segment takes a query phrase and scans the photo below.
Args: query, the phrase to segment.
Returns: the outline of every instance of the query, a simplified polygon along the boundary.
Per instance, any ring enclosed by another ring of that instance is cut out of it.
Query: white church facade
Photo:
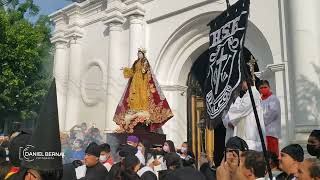
[[[123,77],[121,68],[131,66],[137,57],[137,48],[144,47],[147,51],[147,57],[175,116],[163,126],[164,133],[177,144],[187,140],[188,129],[187,114],[188,90],[187,81],[193,63],[208,49],[209,39],[209,28],[207,24],[226,8],[225,0],[87,0],[81,3],[74,3],[49,15],[56,26],[51,41],[55,45],[54,72],[57,84],[60,127],[62,131],[68,131],[73,125],[85,122],[92,124],[106,132],[112,132],[117,128],[116,124],[112,121],[115,110],[124,90],[127,80]],[[320,0],[270,0],[266,1],[258,0],[251,0],[250,13],[245,46],[256,58],[261,71],[260,75],[271,82],[273,92],[279,97],[281,104],[282,136],[281,140],[282,146],[292,142],[305,143],[309,132],[320,126],[319,95],[315,92],[320,92],[319,77],[316,71],[320,69],[320,24],[317,19],[320,15],[317,9],[320,5]],[[236,1],[230,0],[231,5]]]

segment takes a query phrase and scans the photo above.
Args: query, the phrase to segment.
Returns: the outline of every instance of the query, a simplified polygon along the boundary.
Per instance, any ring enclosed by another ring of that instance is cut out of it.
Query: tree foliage
[[[33,16],[37,15],[39,11],[39,7],[34,4],[32,0],[18,1],[20,0],[9,0],[6,5],[0,6],[0,116],[1,114],[0,121],[11,115],[17,116],[22,120],[34,119],[39,111],[43,97],[46,93],[51,77],[52,63],[53,59],[52,52],[52,46],[50,42],[50,38],[51,30],[49,18],[46,16],[40,16],[36,23],[32,23],[28,21],[27,16]]]

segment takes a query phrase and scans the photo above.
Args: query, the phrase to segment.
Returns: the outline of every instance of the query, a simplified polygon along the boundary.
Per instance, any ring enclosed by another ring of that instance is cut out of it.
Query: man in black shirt
[[[84,161],[86,168],[86,172],[84,177],[80,178],[80,180],[105,180],[108,175],[108,172],[106,168],[101,164],[99,160],[100,154],[100,148],[97,144],[93,142],[94,143],[90,143],[85,152],[86,154],[84,160]]]

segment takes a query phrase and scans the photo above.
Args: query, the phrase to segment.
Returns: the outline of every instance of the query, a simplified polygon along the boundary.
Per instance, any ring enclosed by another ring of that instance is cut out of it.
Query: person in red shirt
[[[280,102],[277,96],[274,95],[270,89],[270,86],[268,81],[266,80],[262,80],[260,84],[259,89],[261,96],[262,101],[261,104],[263,108],[263,115],[266,133],[267,147],[268,150],[274,153],[279,156],[279,138],[281,138],[281,113]]]

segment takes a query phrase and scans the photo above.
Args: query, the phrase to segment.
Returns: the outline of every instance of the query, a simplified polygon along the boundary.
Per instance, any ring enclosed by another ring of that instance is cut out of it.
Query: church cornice
[[[285,69],[285,64],[283,63],[278,63],[276,64],[268,64],[265,69],[261,72],[256,73],[257,77],[262,78],[260,79],[265,79],[269,78],[276,72],[284,71]]]
[[[124,16],[128,16],[135,15],[144,16],[146,12],[146,11],[143,4],[141,0],[129,0],[124,2],[126,5],[126,7],[123,12]]]
[[[84,34],[83,30],[79,27],[77,26],[73,26],[75,27],[71,27],[65,34],[65,37],[71,39],[69,38],[73,38],[74,40],[74,38],[79,39],[77,38],[82,38]]]
[[[188,87],[189,86],[177,85],[160,85],[161,89],[164,91],[181,91],[186,92]]]
[[[55,44],[56,43],[66,43],[69,41],[63,36],[65,35],[55,35],[57,36],[52,36],[54,37],[50,38],[51,43]]]
[[[273,72],[284,71],[285,69],[285,64],[283,63],[279,63],[275,64],[271,64],[267,65],[267,68],[271,70]]]
[[[105,25],[109,25],[110,23],[123,24],[125,22],[125,18],[123,16],[121,12],[114,12],[110,14],[107,17],[102,19],[102,20]]]

